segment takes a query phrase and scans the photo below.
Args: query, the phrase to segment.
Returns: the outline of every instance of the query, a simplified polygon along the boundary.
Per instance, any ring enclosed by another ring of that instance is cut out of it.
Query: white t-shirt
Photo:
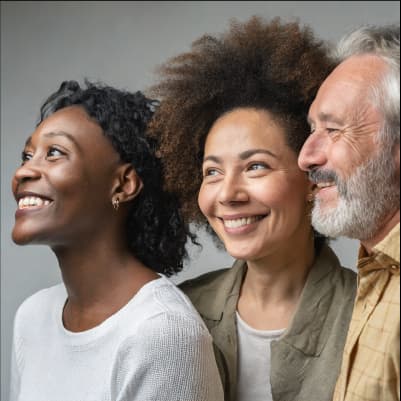
[[[244,322],[237,311],[238,353],[238,380],[236,401],[272,401],[272,397],[270,377],[271,365],[271,342],[278,339],[286,330],[263,331],[254,329]]]
[[[189,301],[177,287],[164,276],[147,284],[120,310],[95,328],[83,332],[75,333],[66,330],[62,322],[62,313],[67,297],[65,288],[62,284],[40,291],[26,300],[17,311],[14,326],[13,356],[10,401],[196,401],[223,401],[223,392],[213,352],[211,336],[203,322]]]

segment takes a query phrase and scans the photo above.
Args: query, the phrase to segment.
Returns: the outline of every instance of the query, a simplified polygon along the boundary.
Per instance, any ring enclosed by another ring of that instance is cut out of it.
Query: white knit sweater
[[[100,325],[85,332],[75,333],[65,330],[62,321],[62,312],[67,296],[65,289],[62,284],[41,291],[30,297],[20,307],[15,317],[10,401],[223,401],[223,393],[212,347],[212,339],[198,314],[185,296],[164,276],[145,285],[127,305]]]

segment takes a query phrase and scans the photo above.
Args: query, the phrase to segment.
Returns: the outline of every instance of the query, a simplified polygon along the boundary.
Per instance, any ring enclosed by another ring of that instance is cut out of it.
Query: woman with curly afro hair
[[[139,92],[131,93],[98,84],[88,83],[84,89],[76,81],[67,81],[42,105],[40,122],[25,144],[22,154],[22,162],[13,179],[13,193],[18,204],[12,236],[17,245],[40,244],[50,246],[57,257],[64,283],[38,292],[25,301],[17,312],[14,329],[11,401],[57,400],[70,401],[180,401],[184,400],[223,401],[223,392],[213,351],[212,338],[201,318],[185,296],[166,278],[180,270],[186,253],[185,245],[188,238],[192,238],[179,210],[177,199],[163,189],[162,168],[155,154],[155,141],[146,139],[145,132],[157,104]]]
[[[227,33],[214,36],[206,35],[194,42],[191,50],[173,58],[160,68],[160,79],[151,92],[161,100],[161,105],[150,125],[149,134],[160,141],[159,155],[163,158],[168,190],[178,193],[187,222],[211,228],[223,243],[228,253],[237,260],[232,268],[213,272],[184,283],[181,287],[191,299],[206,323],[214,339],[216,357],[224,385],[226,401],[331,401],[339,369],[355,292],[355,274],[350,270],[343,268],[323,238],[312,230],[310,215],[314,189],[298,166],[297,156],[310,131],[306,119],[308,109],[320,84],[332,68],[325,45],[315,38],[310,28],[301,26],[297,22],[284,23],[279,19],[268,21],[254,17],[245,23],[233,21]]]

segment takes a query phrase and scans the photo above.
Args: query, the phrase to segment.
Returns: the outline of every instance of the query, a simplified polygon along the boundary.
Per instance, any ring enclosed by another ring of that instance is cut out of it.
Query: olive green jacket
[[[350,270],[341,267],[337,258],[330,248],[325,246],[316,259],[307,279],[298,308],[290,326],[283,337],[271,344],[271,387],[274,401],[331,401],[340,368],[345,341],[353,307],[356,289],[356,274]],[[245,262],[237,261],[231,269],[219,270],[181,284],[181,288],[189,297],[203,318],[213,337],[216,356],[224,387],[226,401],[235,401],[237,384],[237,348],[236,311],[241,285],[247,268]]]

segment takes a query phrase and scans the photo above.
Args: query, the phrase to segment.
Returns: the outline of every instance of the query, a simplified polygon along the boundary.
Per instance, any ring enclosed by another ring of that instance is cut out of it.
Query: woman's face
[[[18,205],[15,215],[15,223],[12,234],[13,240],[19,244],[37,243],[53,246],[63,246],[89,238],[104,229],[108,215],[113,212],[111,201],[111,186],[113,174],[119,162],[119,156],[103,133],[101,127],[89,117],[82,108],[75,106],[59,110],[44,120],[27,140],[22,155],[22,163],[15,173],[12,183],[13,193]]]
[[[272,119],[267,111],[241,108],[224,115],[213,126],[206,140],[203,167],[203,180],[198,199],[200,208],[214,230],[223,242],[230,255],[236,258],[249,261],[261,259],[281,249],[294,249],[300,236],[310,235],[310,222],[308,200],[311,186],[305,173],[298,168],[296,154],[286,145],[284,128]]]

